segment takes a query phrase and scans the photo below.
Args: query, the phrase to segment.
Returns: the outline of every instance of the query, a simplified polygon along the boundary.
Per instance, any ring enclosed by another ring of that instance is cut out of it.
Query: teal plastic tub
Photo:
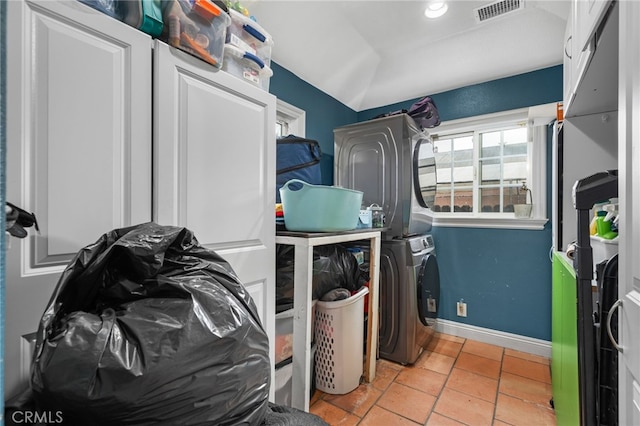
[[[313,185],[298,179],[293,179],[286,182],[280,189],[285,226],[288,231],[323,232],[334,232],[351,230],[357,227],[363,195],[361,191],[354,190],[332,186]]]

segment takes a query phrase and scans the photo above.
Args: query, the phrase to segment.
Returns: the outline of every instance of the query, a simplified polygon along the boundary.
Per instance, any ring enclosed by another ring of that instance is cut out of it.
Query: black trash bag
[[[313,252],[312,299],[320,299],[330,291],[337,288],[345,288],[351,291],[356,291],[361,287],[360,280],[360,271],[356,258],[343,246],[339,244],[334,244],[314,247]],[[289,309],[293,306],[294,288],[294,246],[288,245],[276,245],[276,303],[278,312]]]
[[[260,425],[267,410],[270,381],[269,342],[260,322],[255,304],[228,263],[214,252],[201,246],[189,229],[148,224],[115,230],[103,235],[97,242],[82,249],[64,271],[40,322],[32,368],[31,386],[38,409],[61,412],[65,424],[98,425]]]
[[[270,403],[268,410],[263,423],[263,426],[330,426],[322,418],[314,414],[305,412],[297,409],[284,406],[275,405]]]

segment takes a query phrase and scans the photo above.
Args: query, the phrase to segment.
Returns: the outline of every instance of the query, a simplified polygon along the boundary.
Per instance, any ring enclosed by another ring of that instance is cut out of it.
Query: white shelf
[[[303,233],[281,232],[276,237],[276,244],[294,245],[294,287],[293,340],[292,407],[306,411],[309,411],[310,375],[311,340],[312,284],[313,247],[353,241],[370,240],[370,272],[367,340],[364,373],[365,381],[372,382],[375,376],[377,348],[378,344],[379,260],[381,236],[381,230],[363,230],[340,233]]]

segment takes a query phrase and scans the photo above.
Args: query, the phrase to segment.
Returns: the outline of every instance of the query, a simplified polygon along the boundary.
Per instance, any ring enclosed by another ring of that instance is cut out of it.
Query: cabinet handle
[[[608,312],[606,326],[607,333],[610,340],[615,349],[622,353],[623,353],[623,347],[618,344],[613,337],[611,330],[611,321],[613,313],[615,310],[622,306],[622,299],[618,299],[611,307]]]
[[[565,55],[570,59],[572,59],[572,57],[567,51],[567,45],[571,42],[572,38],[572,36],[569,36],[565,44],[564,51]]]

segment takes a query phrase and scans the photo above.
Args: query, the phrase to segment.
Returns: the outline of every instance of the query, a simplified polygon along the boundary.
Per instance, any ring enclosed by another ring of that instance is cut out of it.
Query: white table
[[[376,360],[378,342],[379,270],[379,261],[381,234],[381,230],[364,229],[338,233],[328,233],[278,232],[276,236],[276,244],[294,245],[294,290],[292,382],[292,407],[306,411],[309,410],[310,377],[311,373],[310,368],[311,344],[312,338],[311,334],[313,247],[362,240],[370,240],[370,258],[369,262],[370,270],[368,320],[368,324],[364,375],[365,381],[370,382],[375,378]]]

